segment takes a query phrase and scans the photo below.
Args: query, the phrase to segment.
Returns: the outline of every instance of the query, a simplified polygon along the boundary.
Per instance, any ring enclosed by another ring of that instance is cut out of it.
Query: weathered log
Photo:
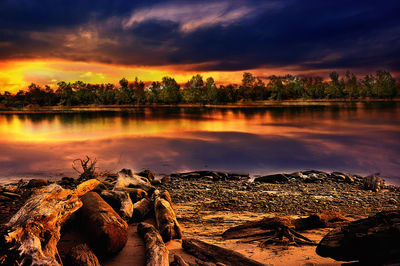
[[[128,225],[96,192],[89,192],[81,198],[83,205],[79,212],[81,220],[92,246],[98,255],[100,254],[105,256],[108,255],[113,254],[121,250],[126,244],[128,237]]]
[[[57,257],[58,256],[57,243],[60,238],[60,230],[63,223],[68,217],[82,206],[82,202],[78,197],[97,186],[99,182],[96,180],[90,180],[81,184],[74,190],[64,189],[55,183],[37,190],[34,193],[27,201],[23,207],[12,217],[7,225],[12,230],[6,237],[6,241],[10,243],[14,243],[14,249],[18,249],[21,260],[21,264],[44,265],[58,265],[61,263]]]
[[[143,199],[133,204],[133,210],[132,219],[135,221],[141,221],[150,213],[152,209],[152,205],[150,201],[146,198],[143,198]]]
[[[154,210],[157,226],[158,229],[165,243],[173,239],[178,239],[182,238],[182,231],[178,222],[176,218],[174,210],[172,209],[172,205],[170,197],[167,191],[159,194],[157,190],[154,194],[155,195],[154,204]]]
[[[257,221],[251,221],[228,229],[222,234],[223,238],[228,239],[234,239],[241,238],[271,234],[271,230],[274,230],[279,227],[282,226],[294,227],[293,223],[293,219],[289,217],[277,217],[269,218],[271,217],[266,217],[261,220]]]
[[[97,257],[96,256],[89,247],[85,244],[79,244],[71,249],[69,253],[67,255],[65,259],[65,263],[66,265],[75,266],[100,266],[100,264]]]
[[[137,228],[139,235],[143,238],[145,242],[146,262],[146,266],[169,266],[169,252],[162,239],[162,238],[157,230],[153,225],[146,223],[139,223]]]
[[[288,217],[271,217],[273,218],[266,217],[260,220],[256,221],[251,221],[228,229],[224,232],[222,236],[226,239],[233,239],[250,237],[266,235],[271,235],[271,230],[275,230],[281,228],[279,227],[286,226],[294,230],[306,230],[320,228],[332,227],[336,227],[345,224],[348,220],[343,216],[339,213],[331,211],[318,214],[311,215],[305,218],[301,218],[295,219]]]
[[[189,266],[188,262],[187,264],[186,262],[182,257],[176,254],[174,256],[174,261],[170,264],[173,266]]]
[[[122,169],[119,173],[118,171],[118,176],[117,181],[114,187],[115,189],[131,187],[138,187],[143,189],[148,192],[150,191],[150,192],[154,191],[155,188],[147,182],[143,181],[141,176],[135,175],[134,175],[130,169]]]
[[[204,261],[210,261],[216,263],[222,263],[226,265],[249,266],[253,265],[256,266],[265,265],[254,260],[250,259],[239,253],[235,251],[224,248],[195,239],[183,239],[182,246],[186,252],[187,252]]]
[[[129,193],[129,195],[133,203],[134,203],[148,196],[148,193],[144,190],[139,188],[121,187],[114,187],[113,190],[116,191],[121,191]]]
[[[132,218],[133,208],[133,204],[128,193],[123,191],[108,191],[106,190],[101,192],[101,194],[102,198],[106,200],[108,203],[107,199],[113,202],[117,202],[117,207],[116,205],[118,211],[121,215],[121,217],[128,220]],[[112,203],[110,205],[114,207]]]
[[[336,260],[347,261],[353,261],[355,260],[367,262],[371,264],[377,263],[381,264],[384,262],[400,262],[400,247],[399,243],[400,235],[400,210],[381,212],[371,217],[352,222],[345,226],[337,228],[328,233],[320,242],[316,250],[317,254],[324,257],[330,257]]]

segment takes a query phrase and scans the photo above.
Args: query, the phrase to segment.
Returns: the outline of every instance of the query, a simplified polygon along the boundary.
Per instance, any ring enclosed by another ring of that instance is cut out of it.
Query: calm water
[[[77,176],[71,166],[73,160],[87,155],[98,160],[98,166],[104,170],[117,170],[124,167],[128,167],[138,170],[149,168],[159,174],[190,170],[211,169],[261,174],[308,169],[344,171],[363,175],[378,172],[393,179],[397,184],[400,178],[400,103],[364,103],[336,106],[280,107],[256,108],[140,108],[94,112],[84,112],[64,114],[0,114],[0,177],[3,181],[17,178],[36,177],[57,177],[65,175]]]

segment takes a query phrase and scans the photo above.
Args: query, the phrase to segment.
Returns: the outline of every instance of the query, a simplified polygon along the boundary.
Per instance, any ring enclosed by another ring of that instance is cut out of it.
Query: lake
[[[340,171],[363,175],[380,172],[383,176],[389,177],[391,183],[400,183],[400,102],[373,102],[371,103],[338,103],[307,106],[276,106],[253,108],[154,107],[132,108],[116,108],[99,111],[80,110],[70,113],[0,114],[0,177],[2,182],[23,178],[38,177],[52,178],[63,176],[78,176],[72,168],[73,160],[87,155],[92,158],[96,158],[99,169],[114,171],[128,167],[137,171],[148,168],[159,174],[206,169],[231,171],[256,175],[312,169],[327,171]]]

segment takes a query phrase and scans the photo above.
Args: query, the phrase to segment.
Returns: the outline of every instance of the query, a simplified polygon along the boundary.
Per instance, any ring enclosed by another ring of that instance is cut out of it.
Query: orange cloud
[[[279,68],[266,68],[252,69],[237,71],[198,71],[195,69],[201,69],[203,64],[177,65],[155,66],[126,66],[122,65],[72,61],[52,59],[45,59],[41,60],[24,60],[0,61],[0,92],[9,91],[14,93],[21,89],[25,89],[31,82],[41,85],[48,85],[55,87],[58,82],[62,81],[73,82],[79,80],[89,83],[110,83],[117,84],[122,77],[132,80],[136,77],[146,82],[159,81],[165,76],[171,76],[175,78],[177,82],[182,84],[189,80],[192,76],[198,73],[202,74],[204,78],[213,77],[217,83],[222,84],[241,83],[242,76],[245,71],[253,73],[256,76],[264,78],[273,75],[299,74],[327,76],[332,70],[328,69],[310,70],[305,70],[296,66],[292,66]]]

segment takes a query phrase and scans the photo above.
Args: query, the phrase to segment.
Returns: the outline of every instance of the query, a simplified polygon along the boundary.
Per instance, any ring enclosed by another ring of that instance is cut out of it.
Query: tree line
[[[181,86],[171,77],[163,77],[161,81],[153,82],[148,86],[137,78],[131,83],[126,78],[122,78],[117,86],[113,84],[93,84],[77,81],[73,83],[59,82],[55,90],[47,85],[43,87],[33,83],[25,90],[21,90],[14,94],[6,91],[0,95],[0,105],[7,107],[44,106],[51,106],[102,105],[162,104],[176,104],[180,103],[199,104],[224,104],[245,101],[276,100],[305,99],[392,99],[400,96],[400,85],[388,71],[377,71],[375,75],[370,74],[360,79],[349,71],[341,78],[337,72],[330,73],[329,80],[325,80],[321,77],[303,77],[290,75],[282,76],[270,76],[267,83],[250,73],[244,72],[241,84],[217,85],[212,77],[205,79],[199,74],[195,75],[185,84]]]

